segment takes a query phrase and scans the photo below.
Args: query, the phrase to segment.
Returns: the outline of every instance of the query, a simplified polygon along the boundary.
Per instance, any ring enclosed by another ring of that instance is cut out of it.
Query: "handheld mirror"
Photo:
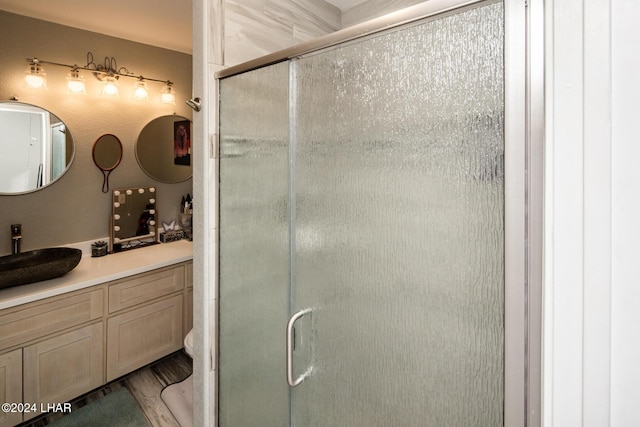
[[[103,181],[102,192],[106,194],[109,190],[109,186],[108,179],[110,174],[119,164],[122,158],[123,150],[121,142],[115,135],[109,134],[104,134],[95,141],[93,148],[93,159],[95,164],[103,172]]]

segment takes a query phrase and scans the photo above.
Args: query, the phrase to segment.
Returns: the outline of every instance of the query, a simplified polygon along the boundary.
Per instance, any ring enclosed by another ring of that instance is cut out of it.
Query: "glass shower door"
[[[289,390],[285,380],[285,343],[284,326],[288,320],[290,271],[289,252],[289,157],[288,63],[282,63],[220,81],[220,97],[225,100],[220,106],[220,176],[219,215],[220,219],[219,258],[220,289],[219,294],[219,426],[237,427],[246,426],[289,427]]]
[[[292,186],[295,196],[292,310],[312,310],[296,323],[294,378],[311,368],[308,378],[292,389],[292,425],[303,427],[360,426],[503,426],[504,312],[503,31],[503,4],[495,2],[294,60],[292,69],[295,85]]]

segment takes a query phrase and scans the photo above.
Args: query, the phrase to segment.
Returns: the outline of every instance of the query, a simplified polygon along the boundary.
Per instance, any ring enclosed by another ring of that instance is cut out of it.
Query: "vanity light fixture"
[[[32,88],[40,89],[46,87],[46,74],[43,68],[40,64],[41,62],[36,58],[31,59],[27,59],[30,63],[26,72],[25,73],[25,80],[26,84]]]
[[[149,100],[148,82],[156,82],[163,83],[160,100],[163,104],[175,104],[175,93],[172,81],[164,79],[156,79],[134,74],[124,67],[118,67],[115,57],[105,57],[103,64],[95,63],[91,52],[87,52],[87,64],[82,66],[66,64],[42,60],[35,58],[27,58],[29,65],[25,77],[26,83],[33,88],[46,88],[45,72],[41,64],[47,64],[66,67],[71,69],[67,81],[67,88],[70,93],[86,93],[84,78],[80,74],[80,70],[88,71],[92,73],[94,77],[103,83],[101,94],[107,97],[119,97],[119,77],[128,77],[137,79],[133,86],[132,98],[136,100]]]

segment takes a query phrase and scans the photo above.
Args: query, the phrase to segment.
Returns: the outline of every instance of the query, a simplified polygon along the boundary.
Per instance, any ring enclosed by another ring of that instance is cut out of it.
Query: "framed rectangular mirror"
[[[117,189],[112,191],[112,211],[110,229],[110,252],[118,252],[159,243],[158,242],[158,230],[156,224],[157,213],[156,208],[156,201],[157,195],[155,187],[139,187],[135,188]]]

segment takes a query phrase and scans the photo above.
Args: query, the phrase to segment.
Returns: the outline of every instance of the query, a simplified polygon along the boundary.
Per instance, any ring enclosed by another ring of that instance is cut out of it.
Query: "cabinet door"
[[[110,381],[182,348],[182,337],[183,295],[177,295],[170,298],[153,303],[113,317],[108,320],[107,333],[107,381]]]
[[[23,402],[22,395],[22,349],[18,349],[0,356],[0,403],[19,403]],[[0,411],[0,427],[6,427],[13,426],[22,422],[22,413]]]
[[[103,384],[103,323],[99,322],[45,340],[24,348],[24,402],[33,403],[63,403]],[[25,414],[25,420],[38,414]]]

